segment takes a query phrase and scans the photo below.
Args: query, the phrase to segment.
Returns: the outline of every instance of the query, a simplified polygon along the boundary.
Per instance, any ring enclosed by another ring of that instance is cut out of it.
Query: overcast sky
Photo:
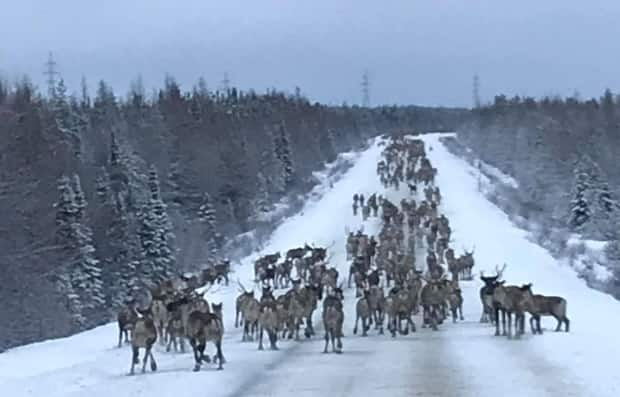
[[[371,103],[470,106],[472,101],[472,75],[480,74],[482,100],[489,100],[498,92],[539,96],[547,94],[571,95],[577,89],[584,97],[600,95],[606,86],[620,92],[620,0],[296,0],[4,0],[0,6],[0,73],[11,80],[26,72],[38,84],[42,84],[44,64],[48,51],[53,51],[60,71],[72,89],[78,89],[80,77],[84,74],[91,85],[103,77],[122,95],[126,92],[131,80],[141,73],[146,87],[161,86],[165,74],[170,73],[188,90],[200,75],[205,77],[210,88],[217,88],[226,71],[234,85],[262,91],[269,86],[292,91],[297,84],[311,99],[329,103],[359,103],[361,99],[361,75],[367,67],[371,76]]]

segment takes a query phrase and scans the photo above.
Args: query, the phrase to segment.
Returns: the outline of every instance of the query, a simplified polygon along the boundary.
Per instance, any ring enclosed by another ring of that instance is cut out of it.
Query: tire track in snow
[[[345,280],[348,273],[348,266],[345,256],[345,236],[339,225],[354,225],[358,227],[363,224],[366,231],[373,234],[377,232],[378,222],[377,218],[371,218],[366,222],[362,222],[360,216],[353,217],[349,199],[357,189],[367,190],[376,188],[376,180],[368,180],[367,175],[374,175],[381,151],[377,146],[359,156],[356,163],[335,183],[333,188],[322,196],[318,201],[308,203],[297,216],[290,218],[288,223],[274,233],[271,240],[278,242],[281,247],[267,245],[270,250],[276,249],[287,250],[300,241],[299,230],[304,230],[312,225],[310,238],[330,240],[324,242],[327,247],[335,239],[334,254],[331,260],[333,265],[337,267],[340,274],[340,280]],[[311,360],[319,356],[321,361],[342,357],[347,357],[346,353],[341,356],[319,354],[323,349],[323,327],[321,317],[322,303],[318,302],[313,318],[316,334],[311,340],[286,342],[286,351],[272,360],[265,367],[257,368],[227,395],[231,397],[273,395],[274,390],[298,379],[307,378],[309,370],[296,374],[295,369],[300,360]],[[315,393],[315,385],[309,384],[301,388],[291,385],[297,397],[306,390]],[[326,217],[317,211],[322,208],[337,211],[332,216]],[[350,319],[352,306],[347,306],[345,313],[345,323],[349,325]],[[346,291],[345,305],[349,305],[353,299],[350,291]],[[282,376],[281,373],[293,369],[290,377]],[[346,386],[342,395],[349,395]],[[347,337],[343,341],[347,350]],[[268,352],[257,352],[257,354],[271,354]]]

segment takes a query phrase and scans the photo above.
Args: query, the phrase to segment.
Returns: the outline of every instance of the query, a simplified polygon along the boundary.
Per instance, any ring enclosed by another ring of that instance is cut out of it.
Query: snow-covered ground
[[[155,355],[159,365],[159,372],[129,377],[130,352],[127,346],[116,348],[117,329],[112,324],[68,338],[29,345],[0,354],[0,396],[28,396],[62,397],[73,396],[232,396],[350,396],[617,396],[620,392],[620,375],[614,363],[620,352],[620,344],[616,342],[615,316],[620,304],[608,296],[587,288],[571,268],[560,265],[544,250],[528,240],[526,232],[514,228],[507,216],[477,192],[475,174],[466,162],[451,155],[439,141],[440,134],[424,135],[431,161],[438,170],[437,180],[444,198],[443,211],[451,221],[455,249],[475,247],[476,270],[491,272],[496,265],[508,264],[505,276],[509,283],[533,282],[534,292],[564,296],[568,301],[568,315],[572,321],[570,334],[547,331],[542,337],[528,335],[519,341],[494,336],[492,327],[480,323],[479,281],[464,283],[465,323],[443,324],[438,332],[420,328],[420,319],[416,318],[418,333],[404,337],[378,336],[372,329],[368,338],[352,335],[354,316],[352,291],[347,291],[344,348],[343,355],[322,354],[323,343],[318,312],[315,318],[318,337],[300,342],[280,342],[281,351],[257,351],[256,342],[240,343],[241,333],[233,327],[234,299],[237,294],[235,281],[227,288],[213,288],[208,294],[211,301],[224,303],[226,331],[224,353],[228,361],[224,371],[218,372],[209,368],[193,374],[191,354],[164,353],[158,345]],[[262,253],[281,251],[307,243],[331,247],[331,262],[346,276],[348,265],[344,259],[345,227],[354,230],[362,225],[361,219],[351,214],[352,193],[384,192],[375,173],[382,147],[376,141],[357,158],[355,165],[316,201],[309,201],[300,213],[286,220],[275,232]],[[251,284],[253,258],[246,258],[233,274],[248,288]],[[378,230],[379,220],[372,218],[362,226],[370,235]],[[387,191],[387,198],[399,201],[407,192]],[[555,321],[546,319],[542,323],[548,330],[555,327]]]

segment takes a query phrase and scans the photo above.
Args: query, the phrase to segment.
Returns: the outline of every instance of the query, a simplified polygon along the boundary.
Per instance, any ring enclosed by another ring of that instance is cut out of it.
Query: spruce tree
[[[617,207],[617,203],[612,197],[610,192],[608,183],[605,181],[600,184],[598,191],[598,203],[601,209],[607,216],[611,216]]]
[[[95,181],[96,189],[96,193],[98,200],[99,204],[104,204],[108,202],[110,190],[110,178],[106,168],[103,166],[100,168]]]
[[[97,315],[105,302],[105,293],[103,288],[102,275],[102,270],[100,266],[100,261],[96,258],[92,235],[92,231],[87,224],[85,212],[87,207],[87,203],[81,186],[81,182],[78,175],[74,174],[73,179],[74,184],[73,188],[74,192],[76,210],[74,227],[76,230],[77,259],[74,265],[75,269],[74,279],[77,284],[74,284],[74,289],[81,297],[84,308],[90,310],[90,314],[94,316]]]
[[[75,204],[76,210],[75,217],[75,221],[79,223],[83,223],[85,216],[86,204],[86,200],[82,189],[79,175],[74,174],[73,179],[73,187]]]
[[[586,199],[589,204],[590,213],[591,213],[588,231],[592,233],[593,237],[605,239],[610,238],[615,232],[613,222],[615,208],[616,204],[611,195],[606,176],[596,162],[591,159],[588,155],[583,155],[580,161],[581,166],[588,178],[589,188],[586,194]]]
[[[59,278],[60,282],[60,288],[67,298],[71,312],[79,326],[82,327],[92,320],[96,321],[100,320],[101,310],[105,302],[105,295],[103,287],[101,269],[99,261],[96,257],[92,239],[92,231],[85,223],[84,212],[87,204],[82,191],[79,177],[75,174],[73,187],[70,179],[65,176],[61,177],[58,187],[60,198],[56,204],[57,240],[64,248],[65,266]]]
[[[578,165],[574,171],[574,180],[573,197],[571,201],[569,221],[567,222],[572,231],[580,231],[590,219],[592,214],[589,201],[588,203],[587,195],[590,188],[590,183],[588,175],[582,167]]]
[[[267,179],[262,172],[258,172],[256,179],[256,194],[254,200],[254,207],[258,212],[257,216],[260,216],[261,213],[265,213],[270,211],[272,207],[271,204]]]
[[[75,216],[77,209],[75,202],[75,198],[70,179],[66,176],[62,176],[58,181],[59,200],[55,203],[56,213],[56,241],[57,245],[61,246],[63,251],[63,256],[68,263],[63,266],[63,270],[58,275],[58,289],[67,300],[67,304],[68,310],[79,329],[83,328],[86,324],[86,319],[83,314],[83,306],[80,297],[73,288],[71,262],[76,249],[75,245],[76,243]]]
[[[70,179],[66,176],[62,176],[58,181],[59,201],[55,203],[56,213],[56,239],[59,244],[69,244],[74,239],[73,235],[74,231],[72,227],[76,220],[77,206],[75,200],[75,196]]]
[[[102,271],[100,261],[96,258],[92,238],[92,233],[89,227],[80,223],[75,223],[76,233],[77,251],[75,260],[72,264],[71,268],[71,281],[74,291],[78,295],[89,318],[93,318],[96,322],[101,314],[105,304],[105,295],[102,277]]]
[[[281,173],[283,180],[285,189],[291,188],[295,181],[295,169],[292,157],[292,152],[290,140],[290,136],[287,131],[283,122],[278,127],[274,139],[274,150],[276,158],[280,161],[281,167]]]
[[[111,167],[116,167],[121,166],[121,154],[119,145],[117,141],[116,135],[113,131],[110,135],[110,154],[109,163]]]
[[[107,288],[110,292],[108,301],[111,306],[115,308],[120,307],[131,292],[131,289],[137,284],[138,278],[138,271],[135,260],[135,246],[134,237],[131,231],[131,223],[130,214],[121,197],[117,197],[114,204],[114,208],[112,220],[107,232],[106,237],[109,241],[111,254],[108,260],[110,267],[109,275],[105,278]]]
[[[199,209],[198,216],[199,221],[204,225],[205,235],[205,239],[207,246],[207,251],[211,256],[216,257],[219,249],[219,242],[217,226],[216,210],[213,201],[208,193],[204,193],[202,203]]]
[[[57,129],[63,134],[65,138],[71,145],[77,158],[81,157],[81,132],[87,128],[86,115],[82,121],[77,113],[79,106],[74,98],[70,98],[67,94],[67,89],[63,79],[60,79],[55,89],[52,105],[53,115]]]
[[[259,168],[264,175],[268,193],[270,196],[275,195],[277,196],[285,191],[284,178],[281,172],[281,163],[275,156],[275,150],[272,150],[272,146],[268,146],[261,151],[259,161]],[[272,145],[275,145],[275,140],[272,134],[268,131],[267,136]]]
[[[113,131],[110,135],[109,173],[110,187],[110,192],[115,198],[120,197],[128,207],[128,210],[132,212],[138,212],[142,201],[139,196],[145,191],[144,180],[143,175],[137,171],[144,164],[136,164],[137,157],[131,154],[127,154],[122,151],[116,135]]]
[[[87,320],[83,314],[84,310],[80,297],[73,288],[73,283],[71,274],[67,272],[63,272],[58,275],[57,289],[67,299],[67,308],[78,330],[83,329],[87,324]]]
[[[53,107],[54,117],[58,130],[68,135],[75,135],[75,127],[72,112],[70,106],[66,87],[63,79],[60,79],[56,86],[53,101]]]
[[[149,168],[148,185],[150,197],[143,206],[140,215],[140,223],[139,234],[142,252],[141,253],[142,258],[139,271],[141,277],[154,282],[158,282],[172,275],[174,267],[175,258],[171,245],[174,235],[172,231],[172,226],[167,213],[166,206],[161,198],[158,175],[154,165]]]

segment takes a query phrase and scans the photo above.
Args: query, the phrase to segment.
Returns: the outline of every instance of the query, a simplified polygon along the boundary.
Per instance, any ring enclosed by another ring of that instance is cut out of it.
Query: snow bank
[[[227,242],[223,249],[229,258],[237,260],[263,248],[270,234],[289,217],[298,212],[305,202],[318,200],[341,179],[360,157],[361,153],[354,151],[339,154],[333,162],[325,164],[324,169],[311,173],[315,184],[311,191],[305,194],[292,197],[286,196],[276,203],[270,211],[258,214],[254,219],[257,224],[253,230],[236,236]]]
[[[491,176],[490,180],[491,179],[498,181],[503,184],[516,189],[520,186],[514,178],[495,167],[483,161],[478,159],[475,163],[476,168],[481,171],[485,175]],[[467,153],[473,155],[473,151],[469,148],[466,148]]]

